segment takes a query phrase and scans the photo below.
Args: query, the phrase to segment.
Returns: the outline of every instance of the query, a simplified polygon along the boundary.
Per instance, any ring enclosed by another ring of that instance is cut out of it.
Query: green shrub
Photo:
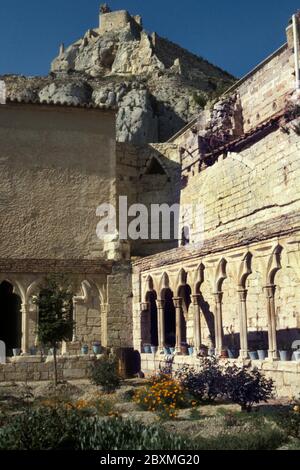
[[[274,414],[272,414],[272,418],[279,427],[289,436],[298,439],[300,439],[300,414],[293,411],[282,411],[282,412]]]
[[[285,440],[284,434],[279,430],[265,425],[264,427],[257,429],[256,433],[250,432],[243,432],[232,434],[222,433],[215,437],[201,440],[198,444],[197,449],[200,450],[276,450]]]
[[[123,420],[119,418],[114,419],[85,421],[81,428],[81,437],[80,435],[81,450],[99,450],[106,451],[114,449],[115,450],[172,450],[195,449],[193,443],[187,439],[170,433],[166,433],[164,430],[157,426],[146,426],[138,422],[127,420]]]
[[[184,366],[175,373],[176,377],[182,387],[198,400],[212,402],[219,398],[225,399],[233,403],[239,404],[243,410],[251,411],[253,404],[263,401],[265,402],[273,396],[274,387],[274,383],[272,379],[268,379],[260,372],[256,369],[250,369],[246,366],[240,367],[235,364],[231,365],[221,363],[217,358],[200,358],[199,369],[195,369],[188,366]]]
[[[116,390],[120,385],[121,380],[118,371],[118,363],[116,358],[112,356],[105,355],[99,359],[95,360],[91,368],[90,375],[91,382],[97,386],[101,386],[106,393],[110,393]]]
[[[294,439],[286,445],[283,450],[300,450],[300,439]]]
[[[216,398],[224,396],[226,392],[226,377],[224,376],[223,369],[220,363],[216,358],[212,357],[212,358],[200,358],[199,370],[196,370],[188,366],[184,366],[177,371],[175,375],[182,387],[198,400],[212,402],[216,400]]]
[[[208,99],[207,95],[204,94],[200,92],[196,92],[194,93],[193,94],[193,98],[196,104],[197,104],[201,107],[200,108],[204,109],[207,103]]]
[[[28,410],[23,413],[12,418],[9,424],[0,429],[0,450],[40,450],[63,449],[73,449],[76,443],[75,438],[79,428],[81,418],[79,414],[61,409],[47,408],[40,408],[36,410]]]
[[[29,410],[11,419],[11,423],[0,429],[0,450],[171,450],[194,449],[193,443],[182,437],[167,433],[158,426],[147,426],[133,421],[116,418],[89,418],[84,416],[76,411],[68,412],[62,409],[41,408],[34,411]]]
[[[256,368],[252,369],[252,370],[246,367],[239,367],[235,364],[226,367],[224,374],[226,383],[225,388],[225,392],[227,397],[231,402],[239,404],[244,411],[250,412],[254,403],[265,402],[273,396],[274,382],[272,379],[268,379]]]

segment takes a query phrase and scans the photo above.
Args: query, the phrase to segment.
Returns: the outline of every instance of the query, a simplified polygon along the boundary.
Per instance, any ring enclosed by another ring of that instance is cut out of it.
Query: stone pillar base
[[[248,357],[248,351],[246,350],[242,350],[242,348],[239,352],[239,359],[247,359]]]

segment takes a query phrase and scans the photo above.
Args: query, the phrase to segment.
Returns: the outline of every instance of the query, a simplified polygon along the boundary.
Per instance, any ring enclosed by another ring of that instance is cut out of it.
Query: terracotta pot
[[[228,358],[228,351],[226,350],[222,350],[221,353],[220,357],[223,358]]]
[[[188,355],[188,347],[187,345],[183,345],[182,343],[180,350],[181,348],[181,354],[184,355]]]

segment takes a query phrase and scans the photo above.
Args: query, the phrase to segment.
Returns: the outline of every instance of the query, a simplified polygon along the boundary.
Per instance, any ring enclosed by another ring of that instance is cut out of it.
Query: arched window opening
[[[189,245],[190,241],[190,231],[188,226],[184,226],[183,228],[182,226],[181,237],[181,246],[185,246]]]
[[[150,339],[151,345],[154,346],[158,346],[158,317],[157,313],[156,294],[153,290],[147,293],[146,299],[149,304],[149,312],[150,316],[149,320]]]
[[[20,349],[21,347],[22,325],[21,300],[19,296],[13,292],[13,285],[7,281],[3,281],[0,285],[0,339],[5,342],[7,356],[13,356],[13,349]]]
[[[173,293],[170,289],[166,289],[164,293],[164,298],[165,302],[164,306],[165,312],[164,319],[165,317],[165,345],[171,347],[175,347],[176,341],[176,318],[175,309],[173,301]]]

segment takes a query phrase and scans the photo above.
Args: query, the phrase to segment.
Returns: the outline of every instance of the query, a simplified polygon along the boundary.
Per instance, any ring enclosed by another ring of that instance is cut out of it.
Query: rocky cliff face
[[[4,77],[10,96],[19,99],[38,99],[46,101],[58,101],[76,105],[90,103],[117,106],[117,141],[140,144],[167,140],[201,111],[205,101],[231,85],[235,79],[225,72],[154,33],[149,35],[125,12],[128,16],[128,23],[118,28],[112,27],[108,30],[94,29],[87,32],[84,37],[65,49],[61,46],[59,54],[52,62],[50,76],[41,78]],[[110,18],[108,13],[105,17],[107,25]],[[113,22],[119,14],[114,11]]]

